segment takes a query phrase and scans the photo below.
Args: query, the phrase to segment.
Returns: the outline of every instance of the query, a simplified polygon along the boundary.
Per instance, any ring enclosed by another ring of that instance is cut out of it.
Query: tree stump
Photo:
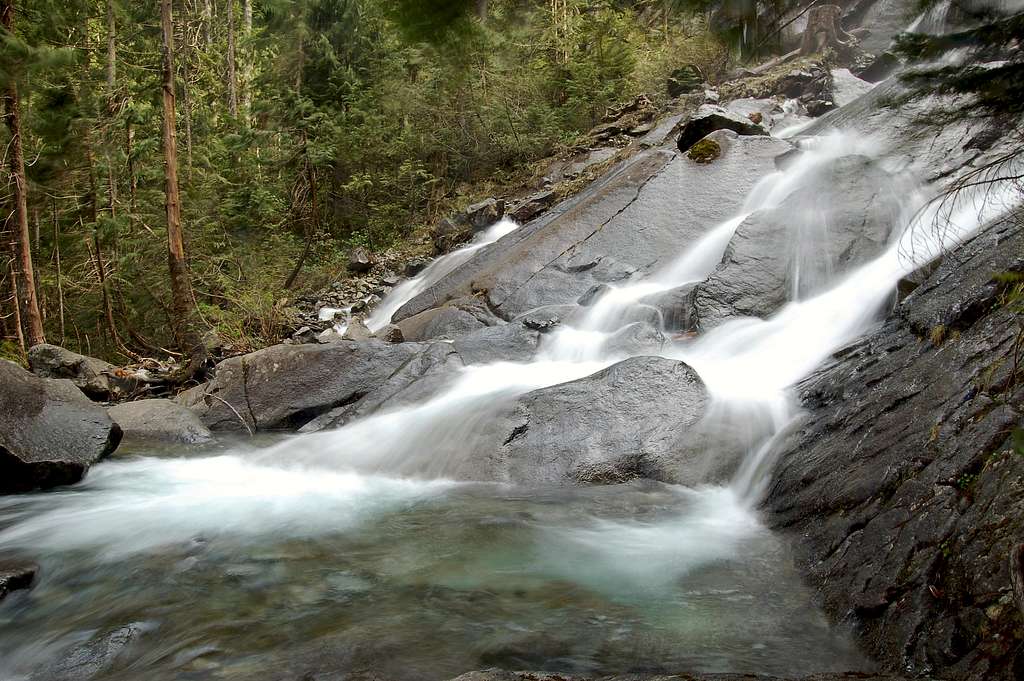
[[[849,49],[855,44],[856,38],[845,31],[840,24],[841,8],[836,5],[819,5],[809,10],[807,26],[803,34],[800,50],[800,55],[809,55],[823,52],[827,48],[831,48],[837,52],[841,52]]]

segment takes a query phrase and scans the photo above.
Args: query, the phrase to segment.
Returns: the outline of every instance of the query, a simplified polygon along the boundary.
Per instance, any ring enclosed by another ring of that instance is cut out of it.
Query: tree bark
[[[117,57],[116,46],[116,21],[114,7],[114,0],[107,0],[106,6],[107,22],[107,60],[106,77],[108,92],[108,97],[113,98],[113,92],[116,82],[116,61]]]
[[[813,7],[808,14],[807,26],[803,35],[800,50],[800,55],[809,55],[823,52],[826,48],[830,48],[839,53],[851,48],[857,40],[842,28],[840,21],[842,10],[839,6],[830,4]]]
[[[254,57],[251,42],[252,38],[253,24],[252,0],[243,0],[243,34],[244,46],[242,102],[242,111],[248,125],[251,115],[253,75],[253,65]]]
[[[177,163],[174,69],[174,46],[172,8],[172,0],[161,0],[161,19],[163,39],[162,92],[163,114],[163,147],[165,159],[165,199],[168,245],[168,258],[172,303],[172,325],[176,343],[183,352],[192,355],[199,344],[194,321],[195,312],[184,250],[184,237],[181,222]]]
[[[27,202],[27,183],[25,174],[18,92],[16,83],[13,78],[3,91],[4,117],[11,136],[9,158],[10,170],[13,182],[14,214],[14,223],[13,227],[15,258],[18,271],[16,282],[17,300],[26,343],[30,346],[46,342],[36,290],[29,229]],[[3,0],[0,10],[0,22],[6,31],[13,33],[14,19],[13,0]]]
[[[233,118],[238,116],[237,76],[236,65],[235,24],[234,0],[227,0],[227,44],[228,96],[229,112]]]
[[[213,10],[212,5],[212,0],[204,0],[203,10],[202,14],[203,20],[202,22],[204,39],[207,49],[212,49],[213,44],[212,29]]]

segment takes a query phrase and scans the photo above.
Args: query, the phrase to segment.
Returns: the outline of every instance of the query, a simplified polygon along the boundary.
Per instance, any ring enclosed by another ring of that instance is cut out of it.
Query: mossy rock
[[[692,145],[687,153],[688,157],[697,163],[710,163],[721,156],[722,150],[718,142],[711,139],[705,138]]]

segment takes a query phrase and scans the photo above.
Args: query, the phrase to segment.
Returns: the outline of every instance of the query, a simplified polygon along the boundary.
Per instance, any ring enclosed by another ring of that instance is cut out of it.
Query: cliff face
[[[1018,214],[989,227],[951,255],[896,309],[879,331],[838,354],[838,358],[799,386],[805,414],[780,443],[774,480],[765,504],[770,523],[791,536],[801,563],[831,616],[854,626],[867,652],[888,670],[958,679],[1024,679],[1024,603],[1011,587],[1011,555],[1024,541],[1024,453],[1014,446],[1014,435],[1024,424],[1024,353],[1021,317],[1006,304],[1007,273],[1024,273],[1024,216]]]

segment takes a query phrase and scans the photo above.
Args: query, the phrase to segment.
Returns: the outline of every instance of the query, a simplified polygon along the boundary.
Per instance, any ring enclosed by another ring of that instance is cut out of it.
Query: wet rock
[[[193,411],[167,399],[149,399],[123,403],[110,407],[107,411],[110,417],[121,429],[126,439],[137,441],[149,441],[172,442],[188,445],[196,445],[206,443],[212,440],[212,434]]]
[[[727,110],[717,105],[705,104],[700,107],[683,126],[676,144],[680,151],[687,152],[692,146],[710,133],[719,130],[730,130],[740,135],[767,135],[765,128],[754,123],[744,116]]]
[[[751,674],[709,673],[711,674],[695,673],[667,674],[663,673],[632,673],[624,675],[606,676],[585,675],[581,676],[539,671],[510,671],[494,668],[465,673],[449,681],[908,681],[903,677],[895,675],[854,672],[848,673],[829,673],[817,674],[807,677],[788,677],[784,678]]]
[[[30,589],[38,571],[38,566],[32,563],[17,561],[0,561],[0,602],[10,593],[17,590]]]
[[[539,341],[539,332],[520,323],[509,323],[482,328],[461,336],[455,340],[453,346],[465,365],[490,363],[500,361],[526,362],[534,357]]]
[[[435,253],[442,254],[450,251],[469,240],[473,233],[468,224],[463,222],[457,222],[450,218],[443,218],[431,229],[431,239],[434,246]]]
[[[302,326],[291,334],[291,339],[297,343],[315,343],[318,341],[316,332],[308,326]]]
[[[416,351],[389,376],[378,385],[314,418],[301,428],[300,432],[313,432],[340,427],[354,419],[364,417],[386,408],[394,408],[421,403],[449,385],[453,373],[465,365],[452,343],[440,342],[427,345],[407,343],[402,344],[397,347],[417,347]]]
[[[717,138],[724,151],[714,164],[699,165],[674,152],[652,149],[634,155],[580,193],[486,249],[406,303],[393,316],[399,322],[427,310],[475,293],[486,297],[490,311],[506,320],[544,306],[565,303],[582,295],[597,283],[610,283],[632,274],[646,274],[672,261],[680,252],[680,245],[702,236],[708,227],[737,212],[745,194],[762,176],[773,171],[772,158],[790,145],[767,137],[742,137],[723,131],[722,135],[733,135],[730,142]],[[723,197],[720,186],[729,186],[735,189]]]
[[[405,265],[403,271],[406,277],[412,277],[418,274],[429,264],[429,260],[424,258],[418,258],[408,261]]]
[[[901,196],[894,178],[866,157],[849,156],[837,160],[822,169],[809,185],[794,192],[779,207],[754,213],[739,226],[715,272],[693,291],[694,320],[702,330],[713,328],[727,318],[741,316],[766,317],[786,303],[794,291],[801,300],[821,291],[834,279],[882,252],[899,214]],[[798,271],[799,280],[792,279]]]
[[[545,190],[531,195],[511,209],[509,213],[509,217],[516,222],[520,224],[525,224],[539,215],[549,208],[557,199],[556,193],[552,190]]]
[[[32,681],[89,681],[115,669],[135,642],[143,636],[156,630],[157,625],[150,622],[137,622],[119,628],[75,647],[60,655],[58,659],[48,666],[40,673],[32,676]]]
[[[212,430],[257,431],[296,429],[320,415],[341,405],[353,402],[383,383],[400,367],[424,347],[414,343],[391,344],[373,339],[362,342],[344,340],[327,344],[277,345],[246,355],[230,358],[217,365],[214,380],[180,394],[175,401],[196,411],[206,426]]]
[[[652,324],[640,321],[627,324],[618,330],[605,341],[604,350],[612,356],[630,356],[643,354],[654,355],[660,354],[666,340],[663,334]]]
[[[380,339],[390,343],[400,343],[406,340],[402,331],[401,328],[393,324],[388,324],[377,332],[376,332],[375,336]]]
[[[577,300],[577,304],[586,307],[594,304],[612,288],[606,284],[598,284],[592,287]]]
[[[532,484],[614,483],[640,477],[672,481],[693,481],[696,476],[688,469],[695,455],[679,443],[702,416],[707,397],[698,375],[683,363],[655,357],[638,357],[621,362],[591,376],[527,393],[505,408],[489,423],[477,456],[463,464],[458,477]]]
[[[406,340],[419,341],[444,338],[454,339],[485,327],[503,322],[490,312],[483,300],[470,296],[453,301],[441,307],[427,310],[420,314],[400,321],[396,324]]]
[[[464,210],[464,218],[474,232],[479,232],[489,227],[499,221],[504,216],[505,208],[505,204],[504,200],[489,198],[485,200],[471,205]]]
[[[92,399],[104,401],[117,398],[132,393],[142,383],[130,374],[102,360],[78,354],[58,346],[47,344],[39,344],[31,348],[28,353],[29,364],[33,373],[43,378],[58,379],[69,379]]]
[[[831,71],[832,81],[832,100],[836,106],[844,106],[858,98],[872,89],[873,84],[854,75],[848,69],[835,69]]]
[[[7,361],[0,360],[0,493],[22,492],[76,483],[83,477],[91,465],[114,451],[120,442],[122,434],[120,427],[112,422],[103,408],[94,404],[69,380],[48,379],[40,378]]]
[[[886,669],[899,669],[915,675],[941,669],[946,679],[1013,679],[1021,664],[1019,634],[1024,617],[1012,603],[1009,553],[1024,534],[1024,458],[1014,449],[1013,432],[1021,427],[1024,383],[1016,379],[1011,356],[1019,335],[1019,315],[997,302],[1004,288],[994,273],[1024,271],[1024,224],[1017,217],[993,225],[953,253],[901,305],[880,330],[854,346],[799,387],[806,415],[788,431],[777,451],[778,461],[765,505],[770,523],[793,538],[798,562],[819,591],[828,614],[851,625],[864,649]]]
[[[356,247],[350,252],[348,260],[348,271],[359,274],[369,272],[372,268],[374,264],[374,260],[372,255],[365,247]]]
[[[531,310],[513,319],[511,323],[520,323],[527,328],[536,330],[545,333],[564,323],[569,323],[578,313],[579,307],[575,305],[550,305]]]
[[[369,340],[373,337],[373,333],[368,329],[363,321],[359,319],[353,319],[347,326],[342,336],[343,340],[354,341],[360,342]]]
[[[333,327],[325,330],[316,335],[316,339],[318,343],[329,343],[339,341],[344,339],[343,334],[339,334]]]
[[[675,331],[686,331],[696,328],[696,322],[694,296],[696,284],[689,284],[643,298],[639,302],[657,310],[660,317],[660,327],[670,332]]]
[[[900,60],[893,52],[885,51],[876,56],[872,55],[864,62],[851,68],[851,71],[854,76],[864,81],[871,83],[877,83],[889,77],[901,64]]]

